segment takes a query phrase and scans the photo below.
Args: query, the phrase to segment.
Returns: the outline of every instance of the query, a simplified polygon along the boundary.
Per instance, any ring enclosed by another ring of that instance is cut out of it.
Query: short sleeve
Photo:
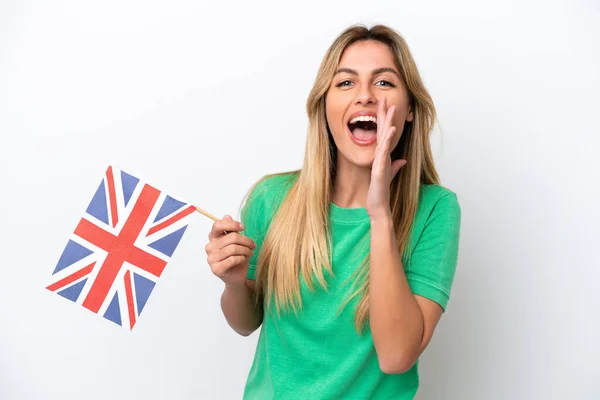
[[[409,267],[406,271],[407,280],[413,293],[429,299],[439,304],[445,312],[448,303],[457,265],[461,219],[461,209],[456,194],[450,193],[440,198],[434,206],[428,218],[418,241],[415,246],[409,263]]]

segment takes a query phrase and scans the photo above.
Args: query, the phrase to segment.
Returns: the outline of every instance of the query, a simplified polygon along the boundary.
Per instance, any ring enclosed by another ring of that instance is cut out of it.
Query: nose
[[[375,104],[376,102],[376,98],[374,94],[370,85],[361,85],[358,91],[357,95],[355,99],[356,104],[361,104],[365,105],[370,104]]]

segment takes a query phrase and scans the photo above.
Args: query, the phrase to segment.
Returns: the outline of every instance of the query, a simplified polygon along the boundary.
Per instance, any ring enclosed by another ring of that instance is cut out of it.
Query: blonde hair
[[[389,27],[378,25],[368,28],[362,25],[354,25],[343,31],[334,41],[325,54],[306,104],[309,123],[303,165],[301,169],[290,173],[298,174],[274,216],[262,245],[257,263],[256,292],[270,307],[273,299],[277,314],[284,310],[300,311],[302,305],[300,290],[300,275],[304,279],[309,289],[314,290],[315,280],[326,290],[325,270],[332,275],[331,260],[332,246],[330,232],[329,212],[336,165],[337,149],[328,130],[325,109],[325,98],[344,51],[349,46],[357,41],[372,40],[386,44],[390,49],[408,90],[410,105],[414,115],[413,122],[406,122],[400,142],[392,152],[393,159],[406,159],[407,163],[393,179],[390,189],[390,204],[398,247],[402,253],[408,248],[407,244],[413,220],[417,209],[421,184],[440,183],[434,164],[429,139],[436,117],[436,111],[432,100],[422,81],[408,46],[401,35]],[[360,296],[355,315],[355,328],[360,333],[369,316],[368,278],[369,260],[368,254],[353,278],[355,290],[342,307],[355,297]],[[282,175],[290,172],[266,176]]]

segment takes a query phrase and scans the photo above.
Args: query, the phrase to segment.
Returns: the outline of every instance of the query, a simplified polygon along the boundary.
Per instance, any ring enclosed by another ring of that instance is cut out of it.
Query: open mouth
[[[358,116],[351,119],[348,123],[348,128],[353,136],[360,141],[371,141],[376,137],[377,133],[377,121],[376,117],[372,116]]]

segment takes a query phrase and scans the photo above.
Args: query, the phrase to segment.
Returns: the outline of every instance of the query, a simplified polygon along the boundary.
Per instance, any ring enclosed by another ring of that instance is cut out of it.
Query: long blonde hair
[[[332,190],[336,172],[337,149],[328,130],[325,109],[325,98],[344,51],[349,46],[357,41],[374,40],[388,45],[394,56],[396,65],[405,82],[414,119],[406,123],[400,141],[392,153],[393,159],[405,158],[408,162],[393,179],[390,189],[390,204],[398,247],[402,253],[406,250],[412,223],[417,209],[421,184],[439,183],[439,179],[433,160],[429,140],[436,118],[436,111],[432,100],[422,81],[408,46],[401,35],[389,27],[378,25],[368,28],[362,25],[355,25],[348,28],[337,37],[325,54],[306,104],[309,123],[303,166],[299,171],[290,171],[298,175],[274,216],[262,245],[257,265],[256,292],[270,306],[273,299],[277,314],[282,310],[300,311],[302,305],[300,290],[300,275],[304,279],[309,289],[314,291],[315,281],[327,289],[324,271],[333,274],[331,266],[331,243],[329,213]],[[355,315],[355,328],[360,333],[369,316],[368,279],[369,259],[368,255],[356,272],[354,279],[356,290],[344,304],[356,296],[360,296]]]

